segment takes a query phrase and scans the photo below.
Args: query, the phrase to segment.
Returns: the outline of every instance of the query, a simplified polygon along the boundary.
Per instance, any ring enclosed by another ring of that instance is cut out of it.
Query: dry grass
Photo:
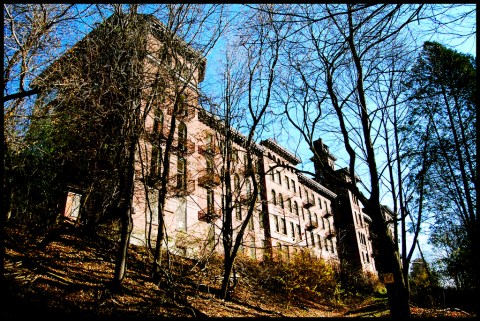
[[[76,319],[86,320],[99,319],[117,320],[136,319],[147,320],[162,317],[328,317],[383,316],[388,315],[385,304],[375,307],[378,311],[372,313],[372,309],[365,308],[363,301],[351,302],[349,308],[336,304],[331,304],[326,300],[301,300],[297,298],[292,302],[282,293],[275,293],[259,286],[260,282],[250,275],[241,278],[230,301],[224,301],[216,297],[215,292],[220,286],[213,276],[219,268],[213,260],[208,268],[197,266],[191,261],[175,257],[173,268],[177,276],[170,283],[162,282],[159,287],[152,282],[148,272],[150,268],[148,253],[142,248],[131,246],[129,253],[128,275],[124,282],[124,288],[119,292],[111,293],[108,286],[114,272],[114,244],[107,239],[98,237],[93,239],[78,236],[71,227],[68,226],[49,239],[37,239],[33,242],[26,242],[19,229],[7,228],[5,276],[6,288],[1,291],[6,296],[2,301],[2,320],[16,320],[39,316],[43,318],[69,320]],[[457,317],[466,315],[458,312]],[[421,316],[429,315],[421,311]]]

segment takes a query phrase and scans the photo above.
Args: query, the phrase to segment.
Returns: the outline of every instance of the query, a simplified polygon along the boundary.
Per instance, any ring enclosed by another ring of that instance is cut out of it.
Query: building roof
[[[216,116],[211,113],[203,108],[199,108],[198,118],[201,122],[214,129],[218,131],[219,130],[225,129],[225,125],[223,121]],[[247,137],[236,130],[230,126],[230,132],[233,138],[234,142],[245,147],[245,143],[247,142]],[[254,152],[259,153],[263,153],[265,149],[261,146],[253,142],[250,147],[254,149]]]
[[[342,168],[335,171],[338,173],[342,173],[343,172],[349,176],[350,176],[350,173],[349,168],[345,167]],[[360,177],[356,174],[354,174],[354,176],[358,182],[362,182],[361,181]]]
[[[261,141],[260,144],[270,149],[286,159],[288,161],[294,165],[301,163],[301,159],[300,159],[285,149],[285,148],[280,145],[273,139],[269,138],[269,139]]]
[[[92,39],[95,35],[96,30],[106,25],[107,22],[113,20],[116,14],[113,14],[103,21],[95,28],[79,41],[70,48],[50,65],[38,76],[32,81],[32,87],[38,87],[42,79],[52,70],[53,66],[58,65],[66,57],[72,54],[88,40],[86,39]],[[188,54],[187,58],[194,57],[199,59],[199,83],[204,79],[206,64],[206,59],[202,54],[202,53],[196,50],[186,43],[184,39],[173,33],[173,39],[176,44]],[[136,14],[142,19],[147,22],[150,27],[150,31],[158,40],[162,40],[162,39],[166,33],[171,33],[163,23],[156,17],[150,14]]]
[[[300,173],[298,174],[299,182],[304,184],[312,188],[322,192],[328,195],[333,198],[337,198],[337,194],[336,194],[327,188],[320,184],[314,180]]]

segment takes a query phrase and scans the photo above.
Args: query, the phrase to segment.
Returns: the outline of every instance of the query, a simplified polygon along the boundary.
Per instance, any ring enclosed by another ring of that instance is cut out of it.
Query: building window
[[[178,147],[179,151],[183,151],[182,152],[186,150],[187,129],[186,125],[182,122],[180,122],[178,128]]]
[[[273,215],[274,217],[275,226],[276,232],[280,232],[279,225],[278,217],[277,215]]]
[[[290,181],[288,177],[286,175],[285,177],[285,181],[287,189],[290,190]]]
[[[178,115],[181,116],[186,116],[187,114],[187,108],[186,97],[184,94],[180,94],[178,97]]]
[[[248,225],[249,229],[253,231],[254,230],[254,226],[253,215],[252,215],[249,220]]]
[[[292,203],[290,198],[287,200],[289,212],[292,212]]]
[[[274,183],[275,180],[275,175],[274,171],[272,167],[270,167],[270,171],[271,179]]]
[[[299,215],[298,208],[298,204],[295,200],[294,203],[294,212],[297,217]]]
[[[235,206],[235,216],[237,220],[242,220],[241,205],[240,203],[236,203]]]
[[[322,217],[322,229],[325,229],[325,218]]]
[[[284,209],[284,203],[282,194],[279,194],[279,204],[282,209]]]
[[[238,150],[234,149],[232,151],[232,161],[236,163],[237,161],[238,163]]]
[[[318,217],[316,213],[314,213],[314,222],[317,223],[318,226]]]
[[[322,204],[320,196],[318,199],[318,203],[321,210],[322,208]]]
[[[285,218],[282,217],[281,220],[282,229],[282,233],[286,235],[287,233],[286,222]]]
[[[214,212],[214,194],[212,189],[207,189],[207,210],[209,214],[215,213]]]
[[[290,223],[292,238],[295,239],[295,229],[294,224],[295,223],[291,222]]]
[[[302,197],[302,190],[299,186],[299,196]]]
[[[180,189],[185,189],[186,187],[186,159],[182,157],[178,157],[177,162],[177,188]]]
[[[278,184],[282,185],[281,184],[281,175],[280,171],[277,171],[277,176]]]
[[[209,175],[212,175],[214,171],[213,159],[209,156],[207,157],[206,158],[206,170]]]
[[[277,205],[276,194],[276,193],[273,189],[272,192],[272,201],[273,205]]]
[[[321,238],[318,234],[317,237],[317,245],[320,250],[322,248],[321,239]]]
[[[292,179],[291,183],[292,185],[293,192],[297,193],[296,192],[296,188],[295,181]]]
[[[240,182],[238,174],[235,174],[234,177],[234,188],[236,192],[239,192],[240,190]]]
[[[250,200],[251,196],[252,192],[251,194],[251,184],[249,179],[247,179],[246,182],[246,195],[248,200]]]
[[[262,230],[264,227],[264,220],[265,216],[263,211],[259,213],[259,225]]]
[[[150,173],[151,177],[156,177],[160,174],[161,170],[161,165],[162,151],[161,147],[158,146],[157,143],[153,143],[152,146],[151,162],[150,167]]]
[[[326,252],[330,251],[329,250],[328,248],[328,244],[327,241],[328,243],[327,239],[324,239],[324,243]]]
[[[302,236],[301,229],[299,224],[297,224],[296,228],[297,226],[297,233],[299,237],[300,240],[302,240]]]
[[[163,128],[163,123],[164,119],[163,117],[163,113],[159,108],[155,108],[154,113],[153,134],[154,133],[157,139],[158,137],[158,135],[162,132]]]
[[[250,243],[250,256],[252,259],[256,259],[256,251],[255,240],[254,236],[251,236],[250,241],[251,245]]]
[[[315,247],[315,240],[313,231],[311,231],[310,234],[312,243],[312,247]]]

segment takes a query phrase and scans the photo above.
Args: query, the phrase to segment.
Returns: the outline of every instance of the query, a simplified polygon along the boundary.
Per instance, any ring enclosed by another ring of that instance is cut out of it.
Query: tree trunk
[[[124,190],[124,196],[121,202],[120,210],[121,212],[121,239],[118,251],[114,277],[113,282],[113,288],[117,289],[121,288],[124,279],[126,275],[127,269],[128,245],[129,247],[130,238],[133,227],[132,212],[131,210],[134,184],[134,170],[135,148],[137,144],[135,134],[131,134],[131,140],[129,146],[127,146],[127,155],[128,155],[126,167],[126,172],[123,176],[125,189]]]

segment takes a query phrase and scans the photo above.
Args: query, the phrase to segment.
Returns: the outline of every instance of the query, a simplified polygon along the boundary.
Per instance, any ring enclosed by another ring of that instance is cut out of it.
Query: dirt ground
[[[164,289],[152,283],[145,267],[148,261],[146,253],[140,249],[132,246],[129,259],[128,274],[124,282],[124,289],[117,293],[110,293],[107,287],[114,273],[114,254],[112,250],[99,250],[109,248],[107,244],[99,244],[100,240],[91,241],[80,238],[67,230],[63,230],[48,238],[30,244],[19,241],[18,231],[8,230],[6,244],[6,259],[5,270],[6,288],[0,291],[6,296],[1,301],[2,320],[21,320],[42,315],[42,319],[81,320],[128,320],[132,319],[149,320],[161,317],[278,317],[282,318],[299,317],[320,317],[333,318],[356,317],[389,317],[386,301],[361,301],[352,303],[348,306],[305,301],[286,302],[283,296],[252,289],[247,280],[242,280],[238,285],[230,301],[225,301],[216,297],[214,292],[218,286],[209,283],[200,278],[175,284],[175,288]],[[457,309],[426,309],[411,307],[412,317],[425,318],[475,318],[473,314]]]

